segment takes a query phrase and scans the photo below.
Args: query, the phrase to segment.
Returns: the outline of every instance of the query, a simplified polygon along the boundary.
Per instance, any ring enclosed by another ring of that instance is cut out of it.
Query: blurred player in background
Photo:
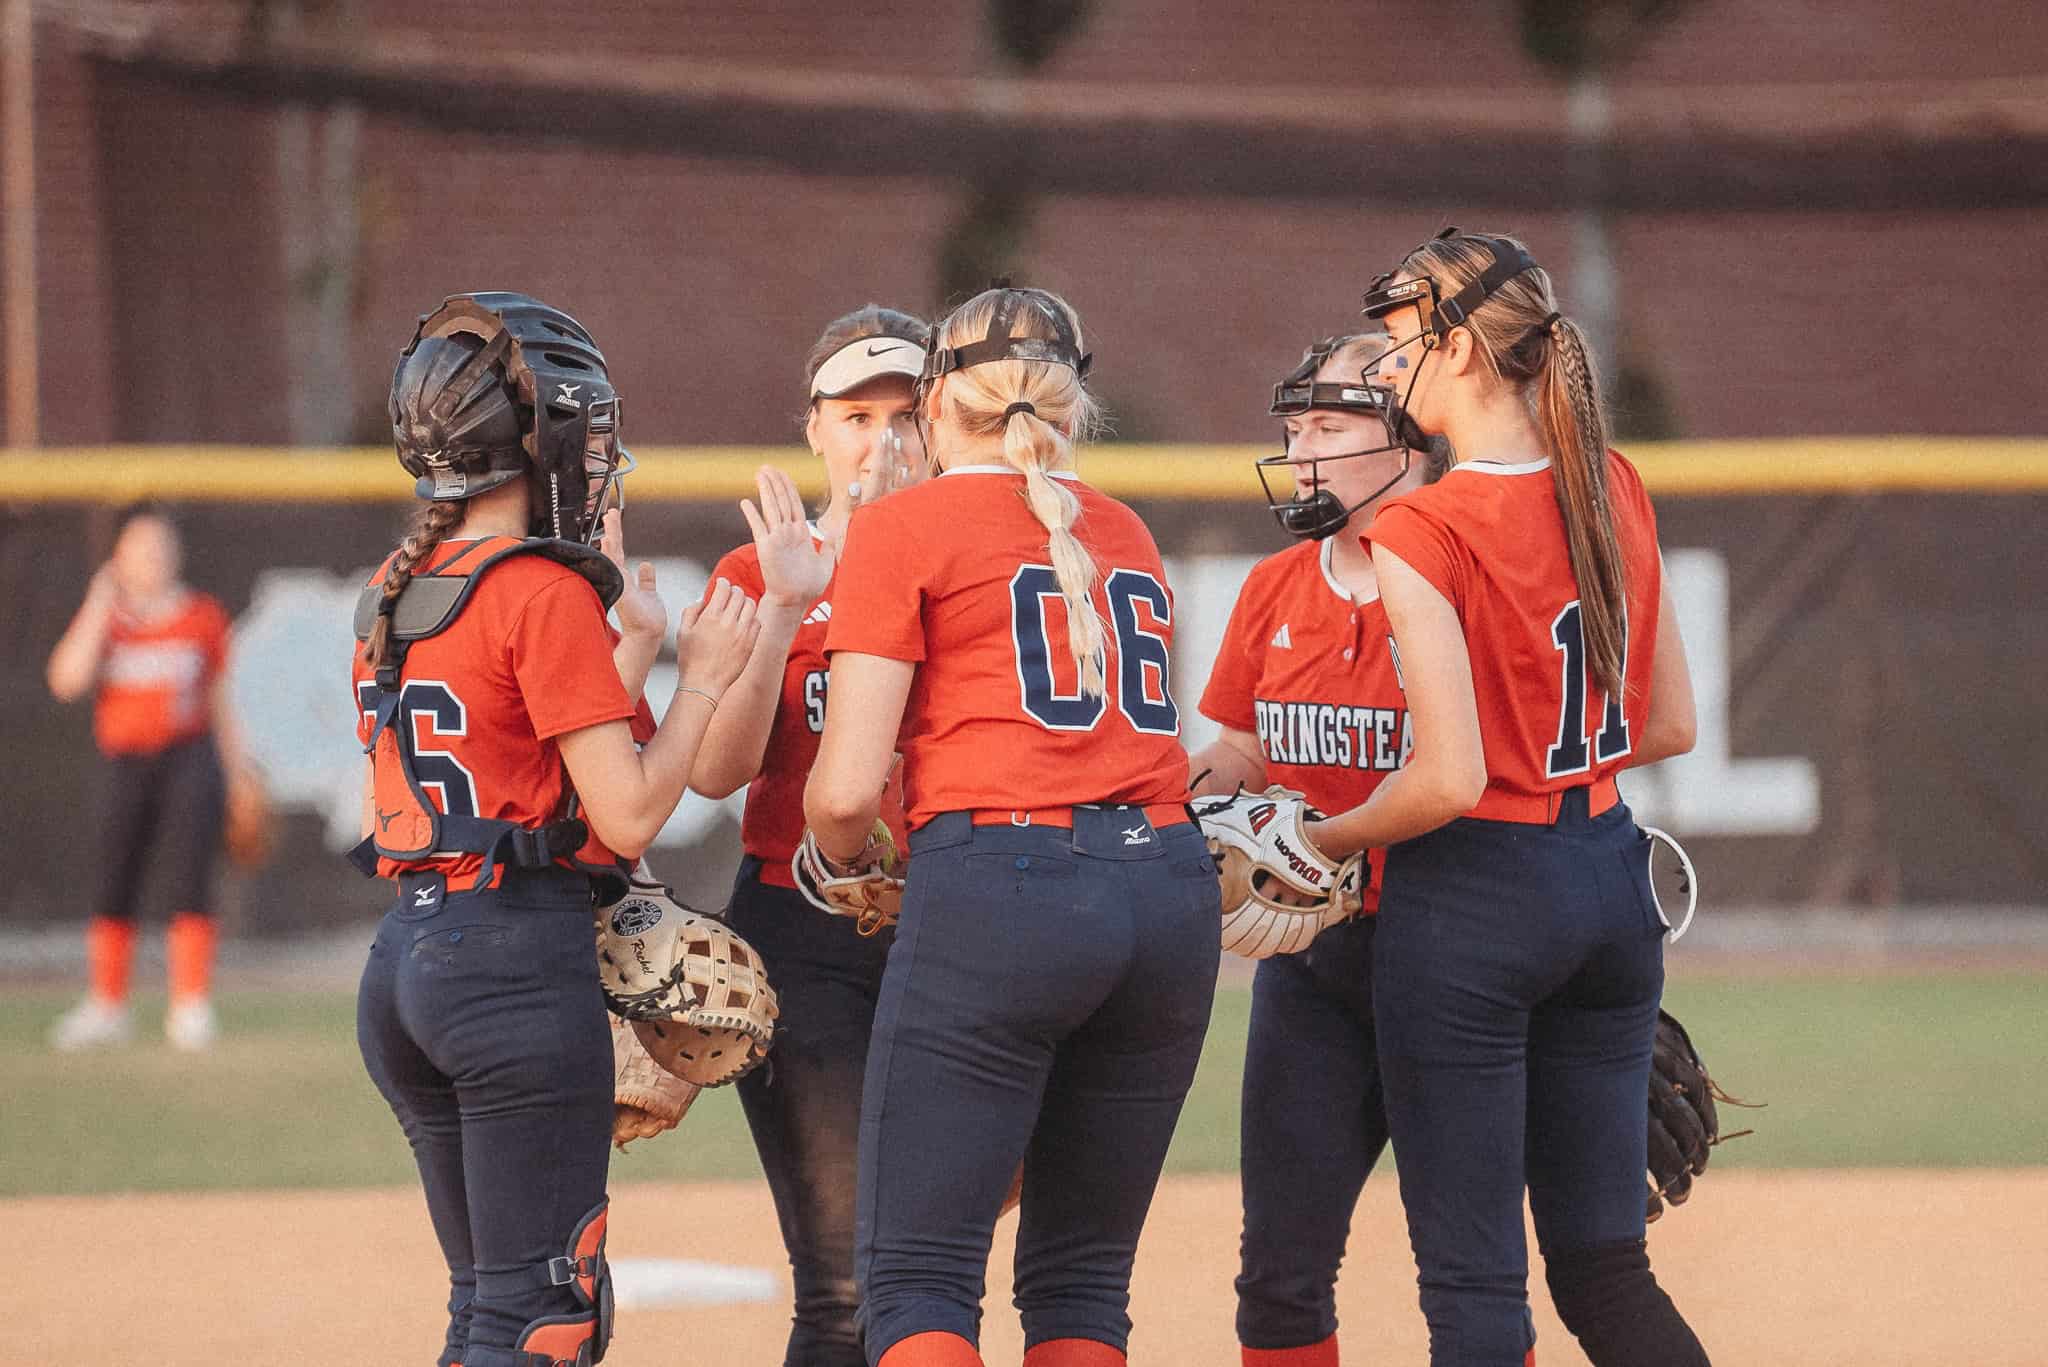
[[[1695,723],[1692,689],[1657,543],[1654,513],[1635,468],[1613,451],[1585,337],[1557,308],[1549,278],[1516,240],[1449,230],[1414,250],[1367,292],[1364,311],[1390,333],[1375,373],[1387,390],[1390,440],[1449,439],[1457,461],[1439,482],[1384,504],[1365,533],[1396,644],[1416,740],[1411,759],[1358,806],[1306,829],[1325,857],[1388,846],[1374,951],[1373,994],[1383,1085],[1432,1353],[1438,1367],[1519,1367],[1533,1352],[1523,1215],[1525,1191],[1557,1312],[1595,1367],[1690,1367],[1707,1362],[1698,1340],[1651,1273],[1645,1243],[1646,1095],[1663,978],[1664,926],[1650,882],[1650,843],[1619,798],[1614,774],[1691,748]]]
[[[876,1015],[861,1115],[857,1259],[867,1360],[890,1367],[979,1365],[978,1332],[992,1230],[1021,1159],[1024,1173],[1014,1281],[1030,1367],[1123,1363],[1132,1257],[1206,1032],[1218,956],[1218,885],[1201,834],[1186,812],[1187,763],[1166,675],[1173,612],[1155,543],[1135,513],[1078,481],[1073,446],[1098,425],[1078,323],[1067,303],[1041,290],[993,288],[964,303],[937,330],[918,399],[938,477],[854,513],[836,583],[827,644],[832,704],[804,800],[811,836],[830,874],[845,877],[882,857],[876,819],[900,741],[913,856]]]
[[[591,937],[594,891],[617,884],[680,801],[705,726],[754,644],[753,603],[727,583],[682,615],[675,697],[643,750],[629,727],[667,620],[657,603],[623,614],[616,639],[604,615],[624,590],[619,567],[589,544],[630,465],[619,442],[619,405],[597,346],[573,318],[521,294],[453,296],[423,321],[394,373],[390,409],[398,457],[428,506],[358,599],[353,676],[368,762],[358,866],[397,885],[360,980],[356,1034],[367,1070],[410,1140],[449,1275],[449,1316],[441,1367],[519,1367],[602,1358],[611,1329],[611,1291],[604,1255],[607,1171],[614,1117],[614,1050]],[[642,568],[638,591],[653,597],[652,570]]]
[[[181,539],[164,511],[146,506],[130,510],[120,520],[112,554],[94,575],[83,603],[49,659],[47,677],[52,694],[65,703],[93,694],[95,738],[110,767],[99,854],[100,884],[86,932],[89,994],[56,1023],[49,1036],[53,1048],[71,1050],[121,1042],[130,1036],[128,998],[136,932],[136,902],[152,858],[164,869],[171,913],[166,938],[169,990],[165,1035],[174,1048],[202,1050],[214,1040],[217,1026],[210,995],[216,928],[211,898],[222,835],[227,786],[223,772],[246,775],[225,684],[230,622],[220,602],[181,581]]]
[[[808,523],[793,480],[767,466],[758,474],[759,505],[741,503],[754,539],[723,557],[712,574],[758,597],[760,634],[747,669],[727,692],[698,752],[690,786],[713,798],[750,784],[742,822],[743,859],[733,890],[729,921],[772,967],[781,1010],[771,1067],[755,1070],[737,1084],[773,1197],[794,1280],[794,1314],[784,1367],[858,1367],[862,1362],[853,1267],[856,1160],[862,1082],[879,989],[893,929],[865,927],[816,907],[797,891],[790,863],[804,831],[802,793],[824,728],[827,672],[824,650],[836,556],[854,507],[924,474],[923,450],[912,419],[914,382],[922,367],[930,325],[906,313],[869,304],[828,324],[806,360],[806,440],[824,466],[830,497],[815,523]],[[885,813],[899,842],[904,839],[899,783]]]
[[[1284,785],[1326,812],[1355,807],[1403,761],[1410,738],[1405,702],[1371,560],[1357,538],[1381,503],[1423,484],[1430,460],[1389,442],[1366,370],[1386,347],[1384,334],[1368,333],[1319,341],[1276,387],[1271,412],[1283,421],[1283,454],[1258,462],[1262,483],[1277,469],[1286,480],[1279,498],[1267,482],[1267,503],[1284,529],[1301,542],[1257,564],[1240,592],[1199,706],[1223,731],[1192,759],[1199,795]],[[1245,1367],[1334,1367],[1338,1360],[1335,1285],[1359,1191],[1388,1140],[1372,1016],[1370,970],[1382,854],[1374,850],[1360,914],[1319,933],[1304,951],[1263,958],[1256,969],[1241,1102],[1243,1227],[1236,1327]]]

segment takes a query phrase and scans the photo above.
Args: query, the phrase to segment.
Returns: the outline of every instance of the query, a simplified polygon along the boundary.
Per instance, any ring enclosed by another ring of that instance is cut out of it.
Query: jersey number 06
[[[1171,605],[1165,586],[1149,572],[1117,568],[1104,583],[1116,641],[1114,657],[1105,671],[1106,690],[1115,696],[1119,711],[1139,733],[1178,736],[1178,711],[1169,691],[1166,631],[1171,628]],[[1063,598],[1052,567],[1026,563],[1010,581],[1013,637],[1023,710],[1050,731],[1091,731],[1107,712],[1106,698],[1083,696],[1077,683],[1071,692],[1062,692],[1054,678],[1045,604]],[[1147,608],[1141,620],[1139,604]]]

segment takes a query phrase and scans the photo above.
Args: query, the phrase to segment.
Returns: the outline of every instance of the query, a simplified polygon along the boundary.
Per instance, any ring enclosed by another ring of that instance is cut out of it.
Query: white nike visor
[[[880,377],[898,375],[915,380],[922,372],[925,359],[924,348],[912,341],[885,335],[859,339],[839,349],[819,367],[811,386],[811,399],[838,398]]]

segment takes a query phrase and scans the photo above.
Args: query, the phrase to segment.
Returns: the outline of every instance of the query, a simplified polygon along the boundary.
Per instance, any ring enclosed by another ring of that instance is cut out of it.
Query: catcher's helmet
[[[416,496],[435,501],[468,499],[525,475],[533,482],[534,534],[587,540],[631,461],[618,439],[620,400],[611,386],[604,357],[588,333],[572,316],[528,296],[506,291],[449,296],[433,313],[423,316],[394,373],[389,410],[399,462],[417,481]]]

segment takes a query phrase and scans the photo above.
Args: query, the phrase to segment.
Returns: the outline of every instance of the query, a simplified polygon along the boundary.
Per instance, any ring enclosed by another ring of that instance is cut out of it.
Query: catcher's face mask
[[[1327,338],[1310,348],[1296,369],[1276,385],[1270,413],[1283,419],[1282,452],[1254,462],[1269,509],[1286,532],[1299,538],[1323,540],[1340,531],[1354,514],[1386,493],[1408,473],[1412,456],[1407,446],[1383,441],[1357,447],[1349,421],[1317,421],[1317,415],[1366,415],[1377,424],[1384,418],[1384,392],[1361,375],[1357,380],[1317,381],[1316,376],[1348,338]],[[1348,503],[1330,485],[1333,473],[1338,484],[1352,484],[1349,468],[1336,464],[1398,452],[1398,468],[1381,484]],[[1276,499],[1272,476],[1286,480],[1280,487],[1287,497]]]
[[[619,424],[622,401],[614,397],[591,404],[587,416],[584,470],[586,491],[583,521],[585,536],[593,543],[601,536],[603,517],[611,510],[624,508],[623,479],[636,468],[636,462],[619,438]]]
[[[1407,264],[1421,247],[1404,256],[1402,265],[1375,278],[1362,297],[1361,314],[1385,327],[1391,340],[1376,365],[1378,380],[1387,395],[1383,418],[1389,440],[1414,449],[1427,449],[1429,439],[1412,418],[1408,407],[1428,356],[1492,294],[1522,272],[1537,265],[1525,251],[1502,238],[1466,234],[1448,226],[1431,241],[1458,239],[1480,245],[1493,258],[1479,276],[1450,298],[1443,298],[1433,278],[1410,271]]]
[[[973,366],[1011,359],[1036,361],[1069,366],[1084,384],[1092,363],[1092,355],[1081,352],[1077,336],[1064,309],[1045,290],[1011,287],[1003,280],[967,302],[933,328],[924,366],[914,391],[920,441],[929,453],[929,400],[935,383],[947,374]],[[974,306],[988,293],[998,293],[987,335],[981,340],[949,348],[939,344],[957,313]],[[1032,310],[1045,319],[1054,335],[1050,338],[1011,335],[1019,318]]]

